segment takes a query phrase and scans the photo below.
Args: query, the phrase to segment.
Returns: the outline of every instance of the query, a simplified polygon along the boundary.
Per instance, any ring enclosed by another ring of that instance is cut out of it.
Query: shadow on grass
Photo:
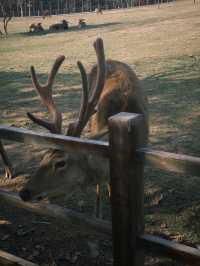
[[[0,110],[1,114],[0,119],[1,123],[13,123],[17,126],[23,126],[23,124],[18,123],[14,121],[23,120],[22,117],[23,115],[26,120],[26,111],[37,112],[42,112],[46,113],[44,109],[40,103],[39,97],[34,89],[31,81],[31,77],[29,72],[12,72],[0,72]],[[73,112],[78,110],[80,104],[81,88],[81,84],[80,75],[77,71],[77,73],[70,73],[66,74],[58,73],[55,80],[53,90],[55,97],[54,96],[55,101],[59,108],[61,112]],[[43,84],[46,83],[47,77],[47,73],[43,74],[38,74],[39,81]]]
[[[179,64],[160,73],[146,77],[143,81],[144,86],[149,98],[149,105],[151,121],[151,125],[156,128],[157,132],[151,137],[150,142],[154,149],[157,149],[199,156],[200,145],[199,141],[200,123],[199,115],[200,83],[199,74],[200,62],[185,58],[185,64]],[[189,235],[198,235],[200,224],[196,219],[193,223],[194,227],[190,226],[191,218],[198,216],[200,197],[199,191],[200,183],[200,179],[196,177],[192,177],[169,173],[162,172],[151,168],[147,166],[145,172],[146,177],[145,181],[146,189],[146,214],[155,216],[154,220],[159,219],[157,226],[158,228],[162,222],[163,216],[169,226],[170,231],[174,225],[177,214],[180,220],[177,221],[176,229],[183,233],[185,228]],[[28,72],[0,72],[0,83],[1,87],[0,96],[0,111],[9,110],[2,117],[3,122],[9,120],[15,121],[22,116],[22,112],[30,111],[33,112],[42,112],[43,108],[39,106],[39,101],[34,90],[22,90],[25,88],[31,88],[30,75]],[[63,112],[73,112],[78,110],[80,99],[80,90],[78,85],[80,84],[80,76],[78,72],[69,74],[58,74],[55,86],[56,101],[59,105],[59,109]],[[152,203],[159,194],[164,198],[157,204]],[[46,74],[40,74],[39,77],[42,83],[46,81]],[[11,116],[8,112],[12,110]],[[19,120],[19,125],[15,122],[19,127],[21,125]]]
[[[187,153],[191,155],[199,155],[200,145],[198,141],[198,133],[200,129],[199,117],[200,81],[199,75],[200,61],[191,59],[183,65],[181,64],[162,73],[160,73],[146,77],[143,81],[144,86],[147,92],[149,100],[149,105],[151,122],[151,126],[155,128],[158,133],[156,133],[156,138],[151,138],[152,144],[158,148],[162,148],[168,151],[184,153]]]
[[[68,30],[48,31],[50,30],[46,29],[42,32],[20,32],[15,34],[15,35],[22,36],[30,37],[33,36],[40,36],[50,34],[55,34],[63,33],[83,31],[85,30],[98,29],[110,27],[120,25],[122,24],[118,22],[114,22],[112,23],[107,23],[91,25],[86,25],[86,27],[81,29],[76,26],[70,26]]]
[[[190,155],[199,156],[200,145],[199,141],[200,123],[200,109],[199,105],[200,93],[200,80],[199,75],[200,61],[189,58],[184,58],[184,61],[178,61],[178,65],[158,74],[149,76],[144,79],[143,83],[148,95],[151,121],[150,126],[151,127],[150,146],[155,149],[168,151]],[[175,234],[179,233],[191,241],[196,241],[200,236],[199,232],[200,226],[199,219],[194,217],[199,217],[198,212],[200,208],[200,196],[199,192],[200,182],[200,177],[186,176],[158,170],[151,167],[147,166],[145,170],[145,177],[146,195],[145,199],[146,209],[146,214],[153,219],[147,224],[154,229],[159,230],[161,225],[165,223],[166,227],[162,230]],[[191,217],[193,217],[193,224],[191,224]]]

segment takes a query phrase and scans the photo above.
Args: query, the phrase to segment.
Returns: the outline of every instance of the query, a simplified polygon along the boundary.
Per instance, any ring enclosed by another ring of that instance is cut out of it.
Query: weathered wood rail
[[[112,232],[114,266],[140,266],[144,265],[144,247],[149,246],[156,246],[156,252],[160,251],[175,257],[186,261],[192,265],[200,265],[200,253],[197,249],[176,243],[157,237],[145,234],[144,231],[144,179],[143,175],[144,171],[144,158],[155,167],[164,170],[193,175],[200,176],[200,158],[189,156],[157,151],[144,147],[143,130],[144,126],[143,117],[137,114],[120,113],[114,116],[109,119],[109,143],[98,141],[82,139],[46,133],[39,133],[23,129],[5,126],[0,126],[0,139],[4,139],[32,144],[36,143],[48,148],[54,148],[69,152],[76,152],[93,153],[108,158],[110,163],[110,178],[112,193],[111,198],[112,220],[112,225],[108,222],[97,219],[92,219],[82,214],[53,205],[46,205],[26,203],[22,201],[16,196],[10,193],[0,191],[0,199],[11,202],[16,205],[40,213],[53,216],[64,219],[75,218],[102,232]]]
[[[75,152],[94,153],[101,156],[105,157],[109,157],[109,144],[106,142],[91,140],[83,139],[61,135],[56,134],[46,133],[37,132],[30,130],[14,127],[4,126],[0,126],[0,138],[2,139],[29,144],[39,144],[44,147],[49,148],[57,149],[69,152]]]
[[[47,148],[53,148],[69,152],[79,152],[88,153],[90,152],[103,157],[109,158],[109,146],[108,142],[102,141],[98,141],[65,136],[48,133],[43,133],[25,129],[14,127],[4,126],[0,126],[0,138],[12,141],[30,144],[39,144]],[[169,171],[177,173],[187,174],[195,176],[200,176],[200,158],[198,157],[191,156],[167,152],[156,150],[149,148],[141,148],[136,151],[137,156],[144,159],[148,162],[154,167],[162,170]]]
[[[56,205],[52,204],[38,203],[30,203],[22,201],[16,193],[12,192],[7,192],[0,189],[0,199],[6,203],[12,204],[19,208],[23,208],[24,209],[32,212],[62,220],[68,222],[72,220],[78,223],[82,223],[94,230],[103,233],[101,234],[112,235],[112,226],[111,222],[104,220],[96,218],[91,218],[84,214]],[[152,250],[152,248],[156,248],[156,254],[161,255],[169,254],[173,258],[188,262],[192,265],[199,265],[200,256],[200,252],[196,249],[188,246],[167,240],[160,237],[144,233],[144,234],[137,236],[138,246],[144,248],[145,246],[145,251]],[[155,252],[155,250],[152,251]]]
[[[15,256],[6,252],[5,252],[1,250],[0,251],[0,265],[2,266],[6,265],[4,266],[40,266],[36,264],[23,259]]]
[[[191,156],[179,154],[177,154],[161,151],[150,149],[144,148],[146,149],[142,149],[138,150],[139,157],[140,156],[145,156],[145,160],[148,162],[155,168],[176,173],[179,173],[187,175],[196,176],[200,176],[200,158],[198,157]]]

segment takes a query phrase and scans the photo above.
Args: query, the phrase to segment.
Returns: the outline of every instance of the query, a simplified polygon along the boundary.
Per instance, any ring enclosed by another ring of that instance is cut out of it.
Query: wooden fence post
[[[130,113],[119,113],[109,119],[109,131],[110,153],[110,165],[111,187],[112,224],[113,246],[113,250],[114,266],[140,266],[144,265],[144,255],[143,251],[136,250],[136,237],[144,232],[144,183],[143,179],[144,161],[143,159],[136,156],[136,149],[143,147],[145,142],[144,137],[144,121],[142,115]]]

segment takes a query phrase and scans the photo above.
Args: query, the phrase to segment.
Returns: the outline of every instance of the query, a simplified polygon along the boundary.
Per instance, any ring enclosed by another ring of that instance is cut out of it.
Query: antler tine
[[[85,69],[83,65],[79,60],[77,63],[77,64],[79,68],[81,75],[82,81],[82,85],[83,91],[81,105],[79,113],[79,121],[82,121],[84,115],[87,109],[88,97],[88,82],[87,75]]]
[[[83,65],[79,60],[77,63],[81,75],[82,83],[82,87],[83,91],[82,95],[81,106],[79,112],[78,121],[74,122],[73,122],[70,124],[69,125],[67,133],[68,136],[80,136],[82,129],[84,126],[84,118],[86,111],[87,113],[88,97],[88,82],[87,75],[85,69]]]
[[[89,119],[91,115],[95,114],[95,108],[99,99],[101,93],[104,86],[105,76],[105,57],[104,53],[103,40],[99,38],[98,38],[94,44],[94,46],[97,56],[97,62],[98,60],[97,67],[98,71],[97,75],[97,79],[95,87],[89,99],[88,98],[88,81],[86,72],[84,67],[81,62],[77,62],[80,72],[82,80],[83,96],[82,98],[78,121],[69,125],[69,129],[68,130],[67,135],[76,136],[80,136],[80,135],[82,131]]]
[[[35,88],[39,94],[41,98],[42,103],[46,106],[49,112],[52,116],[52,122],[49,122],[41,119],[37,117],[30,113],[27,113],[28,117],[35,123],[48,129],[50,132],[55,133],[61,133],[62,120],[62,116],[61,114],[56,107],[53,100],[52,93],[52,86],[56,75],[61,65],[65,58],[64,56],[59,56],[54,63],[51,70],[49,75],[48,78],[47,84],[46,84],[42,86],[38,81],[35,69],[32,65],[30,69],[31,73],[32,81]]]
[[[104,51],[103,40],[100,38],[98,38],[94,44],[94,46],[96,53],[98,62],[97,65],[98,69],[97,76],[96,84],[94,90],[93,90],[89,100],[89,105],[92,107],[90,108],[95,108],[96,106],[104,86],[106,69],[105,64],[105,56]]]
[[[53,83],[56,75],[59,69],[59,68],[65,59],[65,56],[63,55],[61,56],[59,56],[56,60],[52,68],[48,78],[48,83],[47,81],[48,86],[52,86]]]
[[[8,178],[12,178],[14,175],[13,168],[9,160],[6,152],[0,139],[0,153],[5,166],[5,177]]]

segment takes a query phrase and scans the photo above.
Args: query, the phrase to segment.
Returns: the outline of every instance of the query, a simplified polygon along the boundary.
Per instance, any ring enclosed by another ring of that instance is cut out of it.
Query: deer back
[[[92,116],[91,123],[91,132],[94,134],[102,130],[107,127],[108,123],[108,118],[117,113],[122,112],[139,113],[144,115],[146,130],[145,134],[147,141],[148,135],[148,103],[147,98],[144,93],[142,88],[141,83],[138,79],[135,73],[129,66],[124,63],[118,61],[110,60],[106,60],[106,77],[103,90],[100,97],[97,108],[96,114]],[[96,82],[97,72],[97,66],[95,65],[92,69],[89,75],[89,79],[90,87],[92,88]]]

